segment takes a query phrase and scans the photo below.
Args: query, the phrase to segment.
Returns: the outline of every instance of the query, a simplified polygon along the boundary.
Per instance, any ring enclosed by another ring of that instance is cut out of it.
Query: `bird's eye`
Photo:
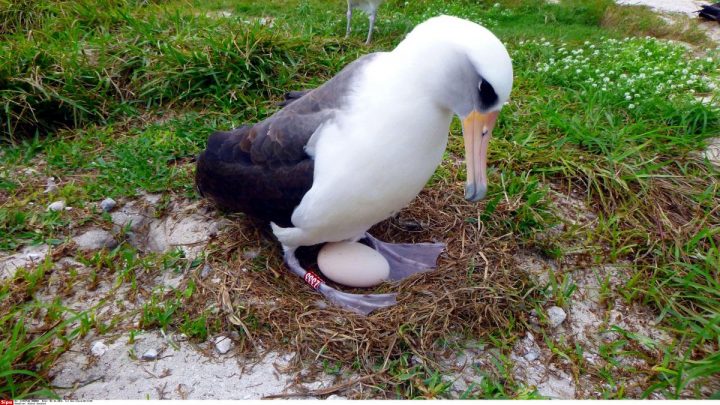
[[[496,104],[498,100],[498,97],[493,87],[488,81],[481,78],[478,88],[479,88],[479,96],[481,108],[485,110],[490,108]]]

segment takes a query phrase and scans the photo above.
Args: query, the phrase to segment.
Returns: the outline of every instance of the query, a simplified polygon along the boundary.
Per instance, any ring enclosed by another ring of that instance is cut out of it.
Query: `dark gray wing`
[[[265,120],[251,126],[246,125],[228,132],[216,132],[210,136],[207,148],[197,157],[196,184],[201,194],[211,199],[222,209],[237,212],[243,212],[259,218],[272,221],[281,226],[292,226],[290,218],[295,208],[312,185],[314,162],[305,151],[306,144],[317,128],[343,107],[357,73],[376,56],[371,53],[346,66],[341,72],[317,89],[300,92],[291,92],[284,103],[284,108]]]
[[[284,101],[278,103],[279,108],[280,107],[284,107],[297,100],[312,91],[312,89],[308,90],[296,91],[291,91],[284,94]]]

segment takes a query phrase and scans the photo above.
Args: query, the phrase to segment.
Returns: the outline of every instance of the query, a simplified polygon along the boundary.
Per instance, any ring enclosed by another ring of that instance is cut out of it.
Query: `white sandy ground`
[[[681,13],[693,16],[696,11],[699,10],[701,5],[710,3],[708,1],[688,0],[617,0],[617,4],[634,5],[644,5],[661,12],[668,12]]]
[[[259,361],[242,358],[234,352],[234,344],[230,344],[226,353],[220,354],[213,340],[196,345],[177,335],[166,336],[159,331],[146,331],[130,343],[130,336],[125,332],[96,336],[91,333],[78,341],[60,358],[51,371],[52,383],[66,399],[258,399],[270,395],[321,389],[352,378],[321,375],[312,380],[282,370],[292,355],[271,352]],[[598,353],[599,344],[619,338],[615,332],[606,332],[612,324],[660,343],[669,337],[653,323],[651,311],[641,306],[629,307],[620,300],[608,306],[601,304],[600,285],[608,279],[612,288],[625,282],[623,265],[614,265],[573,271],[568,275],[578,287],[571,302],[556,313],[558,326],[545,328],[548,340],[556,342],[577,342],[584,347],[583,357],[590,365],[602,361]],[[190,258],[200,254],[209,238],[221,231],[225,223],[211,212],[199,210],[197,205],[184,201],[172,202],[164,216],[157,218],[153,209],[160,196],[146,195],[140,199],[122,202],[111,214],[115,226],[113,230],[84,229],[73,238],[81,248],[90,249],[112,245],[124,226],[129,229],[128,239],[133,244],[150,252],[181,248]],[[551,352],[538,330],[519,339],[511,354],[514,378],[529,386],[536,386],[541,395],[564,399],[596,397],[598,388],[588,381],[571,375],[569,364]],[[492,368],[498,351],[468,343],[468,348],[450,355],[443,363],[448,380],[453,382],[451,391],[456,397],[482,378],[478,372]],[[99,318],[139,308],[143,302],[125,299],[128,288],[114,289],[111,282],[102,282],[91,291],[79,284],[63,304],[78,311],[94,307]],[[12,277],[16,269],[41,262],[49,251],[47,246],[26,248],[16,254],[0,256],[0,278]],[[566,225],[594,226],[596,219],[581,200],[555,193],[555,203],[562,211]],[[548,281],[548,273],[559,271],[556,263],[527,252],[517,257],[518,264],[541,284]],[[69,258],[59,259],[45,291],[39,292],[39,299],[53,300],[61,286],[59,273],[72,270],[81,275],[91,272],[80,263]],[[701,2],[690,0],[619,0],[624,4],[645,4],[661,12],[692,14]],[[185,275],[181,273],[161,275],[144,288],[149,291],[160,285],[177,286]],[[720,163],[720,140],[711,141],[706,156]],[[328,399],[342,399],[352,393],[339,392]],[[125,320],[130,325],[138,321],[134,318]]]
[[[647,6],[664,16],[671,22],[673,17],[679,15],[690,17],[692,18],[691,23],[695,24],[705,31],[708,36],[717,42],[720,42],[720,23],[702,20],[698,18],[697,12],[702,4],[708,4],[716,2],[715,0],[710,1],[688,0],[616,0],[617,4],[630,5],[636,5]]]
[[[265,396],[297,391],[291,389],[295,377],[282,371],[292,356],[270,353],[259,361],[248,360],[235,356],[232,350],[223,355],[218,354],[211,342],[195,346],[181,338],[165,336],[159,332],[150,332],[136,337],[133,344],[129,343],[130,336],[126,333],[114,339],[104,336],[77,346],[78,351],[66,354],[53,370],[53,385],[60,387],[59,392],[67,399],[89,400],[94,399],[261,399]],[[316,389],[327,388],[332,382],[332,377],[327,377],[312,384],[306,384],[305,389]],[[151,349],[157,353],[157,358],[142,359]],[[101,349],[92,354],[93,345]]]

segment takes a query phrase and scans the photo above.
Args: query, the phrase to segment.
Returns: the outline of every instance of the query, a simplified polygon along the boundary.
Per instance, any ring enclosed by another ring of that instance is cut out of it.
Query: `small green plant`
[[[153,327],[158,327],[164,330],[172,323],[176,310],[180,307],[181,303],[176,299],[166,300],[163,296],[163,294],[153,293],[149,301],[143,305],[141,318],[140,321],[140,327],[146,329]]]
[[[190,318],[189,314],[185,314],[182,324],[179,327],[180,331],[188,336],[188,337],[196,339],[199,341],[205,341],[210,333],[208,322],[208,317],[205,313],[195,318]]]
[[[444,397],[452,384],[448,379],[436,370],[433,370],[421,364],[412,364],[411,360],[412,356],[408,354],[403,354],[398,358],[388,363],[388,374],[393,377],[395,385],[395,392],[399,398],[419,398],[432,399]]]

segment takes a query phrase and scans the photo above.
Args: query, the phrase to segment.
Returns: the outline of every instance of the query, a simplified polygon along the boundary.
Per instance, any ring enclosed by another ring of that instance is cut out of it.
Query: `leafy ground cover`
[[[414,398],[421,397],[511,398],[540,396],[534,385],[513,373],[513,350],[530,330],[579,386],[581,378],[590,385],[576,394],[585,397],[708,397],[720,394],[720,196],[719,170],[700,153],[720,131],[716,91],[720,62],[717,47],[687,25],[671,25],[645,9],[621,7],[602,0],[565,1],[555,4],[525,1],[389,1],[381,9],[372,46],[362,46],[367,20],[357,12],[354,35],[344,41],[344,3],[309,0],[256,2],[252,1],[0,0],[0,249],[6,257],[28,247],[48,245],[51,252],[38,263],[4,274],[0,289],[0,396],[52,396],[48,375],[55,361],[88,333],[101,335],[121,326],[133,333],[157,328],[181,331],[198,342],[230,329],[241,333],[241,352],[257,350],[254,342],[299,353],[303,365],[317,359],[326,373],[346,368],[372,379],[362,396]],[[131,229],[118,230],[119,246],[92,253],[76,251],[69,239],[84,227],[112,228],[113,220],[96,205],[104,197],[133,200],[147,193],[160,194],[152,215],[161,219],[175,201],[197,202],[192,180],[194,159],[210,133],[273,114],[283,91],[315,87],[363,53],[391,49],[416,23],[443,12],[484,23],[506,43],[515,63],[516,83],[510,104],[504,109],[491,148],[490,191],[485,201],[473,206],[462,201],[462,140],[455,122],[444,162],[412,207],[374,230],[387,239],[427,240],[444,234],[449,247],[439,272],[402,284],[399,291],[409,297],[431,296],[442,284],[447,294],[425,302],[417,299],[365,320],[329,309],[309,310],[316,297],[284,273],[277,249],[260,228],[240,216],[228,216],[236,225],[220,233],[199,258],[175,250],[152,254],[131,241]],[[608,266],[622,269],[619,283],[597,274],[603,331],[616,337],[592,348],[583,339],[553,333],[546,309],[553,305],[568,309],[586,300],[578,292],[577,272]],[[460,395],[452,393],[438,356],[470,340],[493,351],[478,380]],[[94,291],[103,280],[111,280],[113,291],[128,291],[135,305],[106,317],[98,310],[107,301],[76,309],[66,300],[75,286]],[[160,273],[200,272],[207,263],[227,274],[215,287],[191,277],[172,288],[141,288]],[[612,313],[641,305],[668,339],[645,336],[614,320]],[[554,264],[553,271],[540,280],[523,270],[518,257],[529,253]],[[580,203],[591,220],[568,219],[568,201]],[[92,272],[80,275],[59,262],[68,256]],[[59,276],[61,288],[53,299],[42,293]],[[73,210],[54,212],[45,208],[60,199]],[[591,363],[585,354],[592,349],[601,360]],[[287,295],[275,307],[262,304]],[[47,188],[49,175],[57,181],[57,188]],[[128,326],[122,320],[134,317],[139,321]],[[242,278],[231,269],[247,268]],[[420,232],[407,223],[422,223]]]

